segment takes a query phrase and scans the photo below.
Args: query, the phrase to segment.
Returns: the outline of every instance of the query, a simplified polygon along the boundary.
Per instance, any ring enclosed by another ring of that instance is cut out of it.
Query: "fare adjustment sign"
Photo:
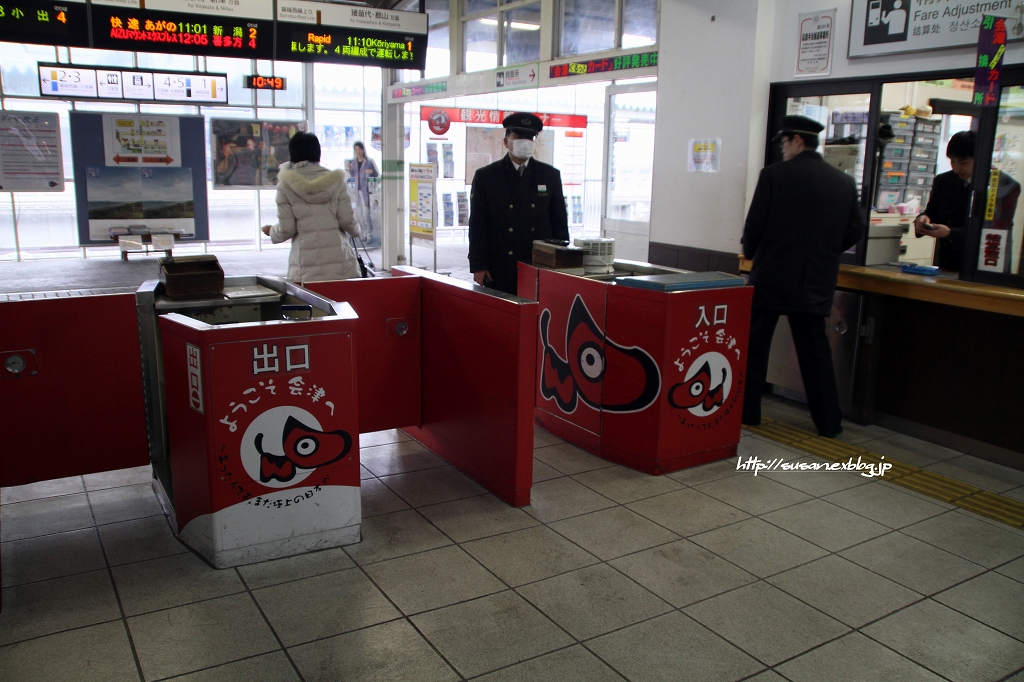
[[[297,0],[278,0],[276,59],[307,62],[330,62],[376,66],[386,68],[422,70],[425,66],[428,27],[426,14]]]

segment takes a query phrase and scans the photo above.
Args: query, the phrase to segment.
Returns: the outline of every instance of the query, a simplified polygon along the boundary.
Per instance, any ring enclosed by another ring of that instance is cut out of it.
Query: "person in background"
[[[927,207],[914,221],[915,234],[936,237],[936,254],[933,262],[944,270],[958,272],[962,269],[969,222],[975,160],[976,132],[968,130],[951,135],[945,152],[951,164],[951,170],[937,175],[934,180]],[[1010,238],[1015,210],[1022,186],[1008,174],[1002,171],[999,175],[994,216],[991,227],[1004,230],[1006,238],[1004,264],[1004,271],[1009,273],[1011,247]]]
[[[276,201],[278,209],[278,224],[261,228],[275,244],[292,239],[287,279],[294,282],[313,282],[357,278],[361,276],[357,259],[348,235],[359,236],[346,185],[345,174],[340,170],[329,170],[319,165],[321,154],[320,143],[314,134],[298,132],[289,141],[290,164],[283,164],[278,177],[278,187]]]
[[[830,345],[825,330],[825,318],[831,314],[841,255],[861,238],[866,227],[854,179],[830,165],[815,151],[823,125],[805,116],[785,116],[775,141],[781,141],[783,161],[762,169],[746,220],[742,241],[744,256],[753,260],[749,282],[754,288],[742,423],[755,426],[761,422],[761,400],[766,381],[771,343],[780,314],[788,316],[810,413],[820,435],[833,438],[842,432],[840,404]]]
[[[365,209],[370,207],[368,178],[379,177],[379,171],[374,161],[367,156],[364,144],[360,141],[356,141],[353,145],[354,158],[348,161],[349,171],[349,176],[354,179],[357,193]],[[364,231],[368,224],[363,225]]]
[[[477,170],[472,181],[469,222],[469,254],[470,268],[476,283],[513,294],[517,293],[518,261],[532,262],[532,241],[550,239],[569,240],[567,209],[563,194],[560,172],[552,166],[533,158],[535,144],[534,139],[544,126],[542,120],[532,113],[512,113],[504,119],[506,155],[499,160]]]

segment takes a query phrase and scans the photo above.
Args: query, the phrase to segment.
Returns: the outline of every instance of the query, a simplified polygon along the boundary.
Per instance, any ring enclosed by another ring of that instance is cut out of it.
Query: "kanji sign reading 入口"
[[[979,32],[974,87],[973,104],[983,106],[993,106],[998,105],[1000,76],[1006,45],[1006,22],[1005,18],[984,15]]]
[[[578,62],[570,62],[559,64],[554,64],[549,67],[549,78],[556,78],[650,67],[656,67],[658,63],[658,52],[654,51]]]

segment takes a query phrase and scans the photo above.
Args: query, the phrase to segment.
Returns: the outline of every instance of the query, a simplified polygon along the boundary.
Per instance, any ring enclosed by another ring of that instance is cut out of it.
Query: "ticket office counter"
[[[861,299],[856,318],[847,323],[856,330],[849,388],[850,403],[844,412],[856,423],[878,424],[912,436],[1019,469],[1024,469],[1024,389],[1024,290],[965,281],[946,277],[930,277],[903,273],[893,266],[840,266],[837,301],[854,297]],[[783,373],[783,356],[774,349],[769,381]],[[837,305],[830,322],[843,318]],[[837,361],[837,375],[842,375],[843,364]],[[838,347],[833,338],[834,358]],[[802,389],[797,372],[796,383]]]

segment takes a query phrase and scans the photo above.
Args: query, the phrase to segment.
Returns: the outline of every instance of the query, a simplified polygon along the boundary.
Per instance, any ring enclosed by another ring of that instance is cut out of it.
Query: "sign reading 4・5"
[[[89,47],[89,39],[86,3],[82,0],[66,0],[58,2],[42,0],[0,0],[0,41],[8,42],[77,47]]]
[[[178,11],[184,4],[178,0],[146,0],[144,8],[138,0],[94,0],[91,4],[93,47],[106,49],[263,59],[273,59],[273,0],[229,0],[222,3],[211,0],[197,0],[186,5],[203,13],[190,13]]]

